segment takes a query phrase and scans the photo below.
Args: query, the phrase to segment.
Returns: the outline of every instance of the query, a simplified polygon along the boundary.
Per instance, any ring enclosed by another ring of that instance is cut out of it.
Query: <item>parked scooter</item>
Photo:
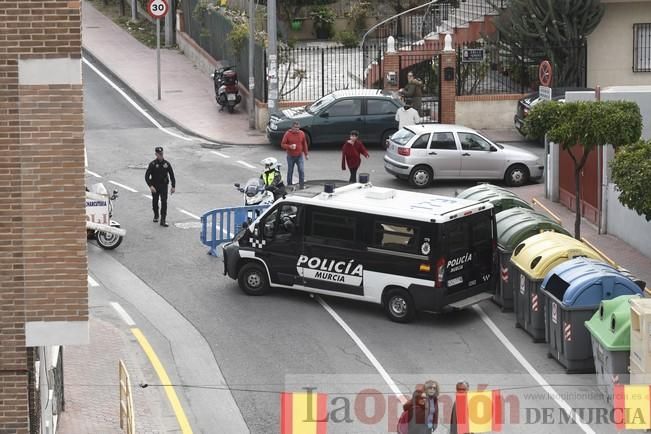
[[[226,107],[230,113],[234,113],[234,107],[241,102],[241,96],[239,93],[239,89],[237,73],[233,68],[233,66],[227,66],[215,70],[211,75],[214,82],[215,95],[217,104],[220,105],[220,112]]]
[[[104,249],[111,250],[117,248],[121,243],[126,232],[117,221],[112,220],[113,208],[113,201],[117,199],[118,195],[118,191],[114,189],[110,196],[102,183],[97,183],[86,189],[86,217],[87,239],[91,240],[95,239],[98,245]]]

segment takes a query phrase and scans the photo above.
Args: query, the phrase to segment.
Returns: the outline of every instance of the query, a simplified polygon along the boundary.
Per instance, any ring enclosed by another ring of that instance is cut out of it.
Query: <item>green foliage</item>
[[[359,38],[357,33],[353,31],[346,30],[336,33],[335,40],[340,43],[345,47],[356,47],[359,43]]]
[[[509,51],[516,56],[521,56],[523,62],[538,62],[544,59],[550,60],[555,68],[556,87],[578,85],[582,77],[581,64],[585,46],[585,38],[596,28],[603,16],[605,8],[599,0],[509,0],[507,9],[502,9],[500,16],[493,22],[500,36],[499,46]],[[487,0],[493,7],[499,7],[501,0]],[[523,48],[527,49],[526,53],[521,52]]]
[[[619,201],[624,205],[645,217],[647,221],[651,221],[651,189],[648,184],[651,179],[651,141],[638,141],[637,143],[620,147],[617,151],[614,159],[611,163],[612,174],[612,178],[620,194]]]
[[[239,55],[241,51],[248,42],[249,31],[247,23],[238,23],[234,25],[231,31],[228,35],[227,40],[229,43],[230,48],[234,54]]]
[[[314,28],[317,33],[324,33],[326,36],[328,38],[332,36],[336,15],[334,11],[330,7],[321,5],[313,7],[310,13],[310,16],[313,20]]]
[[[367,25],[366,21],[369,13],[371,9],[371,3],[366,1],[360,1],[352,4],[350,10],[345,14],[348,19],[348,23],[355,33],[360,36],[366,31]]]
[[[560,114],[563,103],[556,101],[546,101],[536,104],[525,118],[524,121],[523,131],[526,135],[529,138],[538,140],[544,138],[545,134],[553,128],[561,119]]]

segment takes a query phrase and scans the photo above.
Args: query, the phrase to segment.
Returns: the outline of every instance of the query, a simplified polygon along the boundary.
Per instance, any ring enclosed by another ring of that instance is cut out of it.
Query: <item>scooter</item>
[[[233,113],[235,106],[241,102],[241,96],[239,93],[238,78],[233,66],[227,66],[215,70],[211,75],[214,83],[215,96],[217,104],[221,106],[220,111],[221,111],[226,107],[230,113]]]
[[[126,232],[117,221],[112,220],[113,210],[113,201],[117,199],[118,195],[118,191],[114,189],[110,196],[103,183],[97,183],[86,189],[86,216],[87,240],[95,239],[100,247],[107,250],[111,250],[117,248],[122,242]]]

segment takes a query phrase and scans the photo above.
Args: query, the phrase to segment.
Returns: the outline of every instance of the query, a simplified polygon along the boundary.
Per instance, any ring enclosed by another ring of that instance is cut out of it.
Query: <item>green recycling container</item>
[[[512,253],[516,246],[531,236],[548,231],[571,235],[562,226],[544,215],[527,208],[511,208],[500,212],[496,215],[497,235],[497,244],[499,256],[500,277],[493,300],[501,307],[502,311],[513,311],[514,301],[515,282],[510,278],[512,265],[510,261]]]
[[[610,300],[602,301],[599,308],[589,321],[584,322],[586,327],[590,333],[597,383],[599,389],[607,402],[613,404],[613,389],[615,384],[628,384],[629,380],[628,366],[630,357],[630,326],[631,318],[630,299],[641,296],[632,295],[623,295]]]
[[[533,209],[529,204],[514,193],[504,188],[493,185],[494,184],[483,183],[460,192],[457,196],[458,198],[479,201],[487,201],[491,203],[495,209],[495,213],[498,213],[504,210],[512,208],[520,208]]]

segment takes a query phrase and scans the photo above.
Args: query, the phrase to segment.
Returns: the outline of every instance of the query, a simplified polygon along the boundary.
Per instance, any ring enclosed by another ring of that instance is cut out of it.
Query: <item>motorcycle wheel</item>
[[[96,237],[97,242],[100,247],[106,250],[112,250],[116,248],[121,244],[123,237],[111,233],[103,232],[97,232]]]
[[[228,105],[228,112],[230,113],[234,113],[234,105]]]

